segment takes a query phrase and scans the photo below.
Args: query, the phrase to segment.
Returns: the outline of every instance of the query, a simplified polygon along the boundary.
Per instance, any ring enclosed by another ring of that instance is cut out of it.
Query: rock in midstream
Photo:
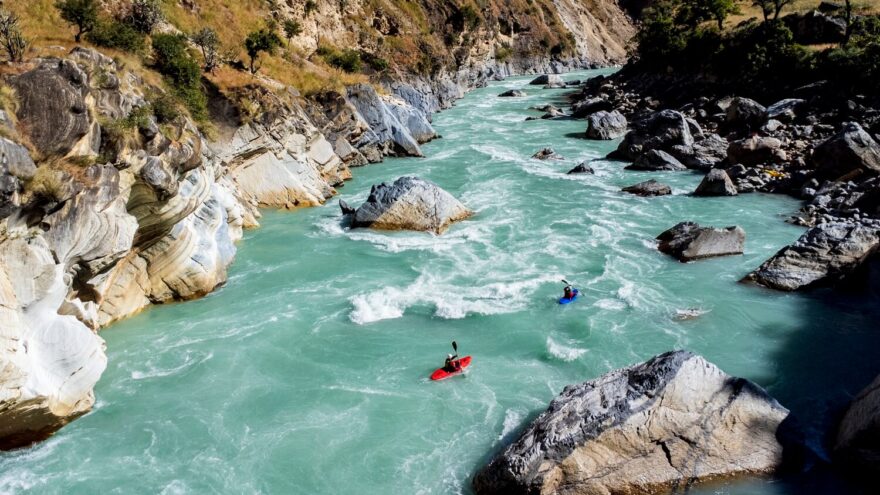
[[[470,217],[473,213],[450,194],[432,182],[416,177],[401,177],[392,184],[383,183],[373,186],[367,201],[354,212],[352,227],[367,227],[383,230],[414,230],[441,233],[452,223]]]
[[[676,351],[657,356],[644,363],[613,371],[594,380],[567,387],[519,437],[476,474],[473,485],[477,494],[545,494],[590,495],[663,493],[681,489],[695,482],[748,474],[772,473],[783,465],[783,454],[786,447],[799,448],[799,436],[788,411],[756,384],[741,378],[731,377],[701,357],[685,351]]]
[[[710,227],[703,227],[693,222],[682,222],[657,236],[659,250],[684,262],[719,256],[742,254],[744,250],[745,236],[744,230],[737,226],[728,227],[721,229]]]

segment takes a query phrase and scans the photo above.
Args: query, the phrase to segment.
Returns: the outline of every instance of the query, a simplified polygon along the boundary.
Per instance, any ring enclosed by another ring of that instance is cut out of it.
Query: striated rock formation
[[[519,438],[476,474],[472,483],[477,494],[585,494],[663,493],[678,490],[700,481],[743,475],[772,473],[782,466],[784,448],[789,440],[788,411],[758,386],[747,380],[730,376],[700,357],[684,350],[659,355],[644,363],[611,372],[594,380],[567,387],[525,430]]]
[[[699,196],[734,196],[738,194],[737,189],[728,175],[723,169],[712,169],[703,179],[693,194]]]
[[[383,230],[414,230],[441,233],[452,223],[470,217],[472,213],[451,195],[432,182],[415,177],[401,177],[392,184],[384,184],[374,185],[366,202],[355,211],[351,227],[366,227]]]
[[[837,222],[821,224],[807,231],[793,244],[782,249],[744,279],[775,289],[789,291],[805,289],[819,285],[832,283],[840,280],[858,268],[880,248],[880,227],[858,224]]]
[[[684,262],[713,257],[737,254],[742,254],[744,250],[745,236],[743,229],[737,226],[733,226],[720,229],[709,227],[703,227],[693,222],[682,222],[656,237],[659,242],[658,249]]]

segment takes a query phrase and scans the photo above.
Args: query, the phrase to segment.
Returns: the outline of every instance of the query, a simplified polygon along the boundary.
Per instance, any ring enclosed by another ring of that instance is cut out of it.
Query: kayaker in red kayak
[[[458,355],[448,354],[443,369],[448,372],[456,372],[461,370],[461,366],[458,360]]]

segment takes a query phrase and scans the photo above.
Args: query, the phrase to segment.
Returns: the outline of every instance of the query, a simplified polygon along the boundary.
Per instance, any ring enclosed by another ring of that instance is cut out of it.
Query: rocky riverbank
[[[880,169],[880,146],[876,132],[880,129],[880,102],[874,97],[863,96],[841,101],[824,94],[820,83],[799,89],[789,97],[764,105],[749,98],[708,94],[651,96],[661,85],[656,79],[624,73],[605,78],[601,76],[587,81],[573,99],[571,114],[587,119],[586,137],[597,138],[596,128],[606,121],[609,109],[629,123],[630,130],[609,158],[633,163],[627,167],[640,170],[691,170],[708,174],[694,195],[732,195],[755,192],[788,194],[803,200],[805,206],[790,222],[811,227],[797,243],[783,250],[745,279],[772,288],[790,291],[840,283],[870,260],[880,245],[880,195],[877,188]]]

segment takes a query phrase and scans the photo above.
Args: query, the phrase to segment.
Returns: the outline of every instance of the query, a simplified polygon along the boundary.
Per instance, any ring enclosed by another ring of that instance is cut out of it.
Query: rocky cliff
[[[393,61],[392,70],[374,76],[373,84],[359,84],[302,97],[296,89],[264,77],[237,90],[236,101],[221,93],[210,95],[215,132],[209,139],[186,115],[162,119],[149,109],[148,97],[161,89],[144,78],[140,71],[91,49],[77,47],[62,57],[36,58],[7,68],[2,84],[15,95],[0,110],[0,411],[0,448],[13,448],[43,438],[90,409],[94,402],[93,387],[106,366],[104,343],[96,331],[151,304],[200,297],[224,283],[244,228],[258,227],[259,207],[291,208],[323,204],[350,175],[350,168],[381,160],[384,156],[423,155],[419,145],[435,137],[430,116],[488,79],[526,72],[557,72],[567,68],[618,61],[633,27],[614,2],[559,0],[528,9],[516,2],[490,2],[479,27],[453,45],[469,47],[428,71],[408,70],[402,60]],[[308,48],[310,38],[369,49],[378,39],[421,40],[426,48],[437,44],[436,35],[413,38],[424,26],[455,24],[462,11],[449,2],[415,2],[421,14],[407,17],[395,1],[377,10],[373,2],[321,2],[293,43]],[[539,38],[551,47],[568,40],[556,53],[529,49]],[[292,16],[302,3],[290,2],[272,13]],[[199,1],[181,2],[186,9],[198,9]],[[501,48],[514,47],[514,54],[501,57]]]

